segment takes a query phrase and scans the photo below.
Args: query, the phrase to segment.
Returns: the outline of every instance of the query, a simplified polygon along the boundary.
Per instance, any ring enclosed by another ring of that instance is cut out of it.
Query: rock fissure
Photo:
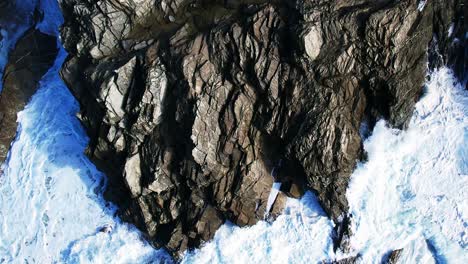
[[[65,18],[62,34],[64,45],[70,55],[62,70],[62,76],[81,105],[81,119],[90,137],[89,156],[109,178],[107,197],[119,205],[121,218],[140,227],[157,246],[163,246],[175,255],[210,239],[226,219],[240,225],[250,225],[262,220],[273,181],[271,171],[280,159],[285,162],[277,178],[282,182],[281,191],[272,209],[273,216],[280,213],[288,195],[298,197],[306,190],[314,190],[324,210],[337,225],[335,249],[346,249],[350,217],[345,194],[350,175],[358,161],[366,158],[362,148],[361,125],[366,120],[370,130],[378,119],[385,118],[393,127],[404,128],[422,91],[428,64],[432,68],[445,64],[456,65],[459,73],[466,70],[464,62],[450,55],[463,49],[454,40],[465,41],[460,13],[461,1],[429,1],[421,11],[417,0],[393,1],[313,1],[215,1],[184,0],[163,2],[143,0],[136,5],[131,1],[114,1],[62,0],[61,5]],[[433,35],[437,38],[440,57],[427,52],[428,48],[435,45]],[[453,36],[447,36],[446,32],[454,22]]]

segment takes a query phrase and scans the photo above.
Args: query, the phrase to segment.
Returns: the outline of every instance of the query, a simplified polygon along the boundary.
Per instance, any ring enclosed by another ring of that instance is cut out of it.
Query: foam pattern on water
[[[57,63],[41,81],[41,87],[24,110],[18,116],[20,127],[18,136],[10,152],[9,160],[4,168],[4,174],[0,179],[0,261],[19,263],[50,263],[54,262],[75,263],[140,263],[152,260],[169,260],[165,252],[155,250],[145,242],[134,228],[124,224],[114,216],[116,209],[101,198],[105,183],[105,179],[83,154],[88,141],[75,115],[79,107],[59,77],[57,71],[66,55],[62,49]],[[107,233],[98,231],[105,225],[113,226],[113,232]]]
[[[115,215],[115,207],[103,200],[102,193],[105,187],[105,178],[83,154],[88,140],[75,115],[79,109],[77,103],[60,78],[58,72],[67,54],[62,48],[55,63],[41,81],[40,88],[23,111],[18,114],[19,127],[17,137],[10,151],[6,164],[1,167],[4,173],[0,178],[0,263],[129,263],[172,262],[163,250],[156,250],[143,240],[139,232],[133,227],[122,223]],[[44,23],[37,25],[45,33],[55,35],[62,20],[56,1],[41,1],[45,16]],[[99,231],[104,226],[110,226],[113,230],[108,233]]]
[[[363,260],[367,263],[377,263],[388,250],[410,247],[415,248],[414,244],[425,244],[417,246],[420,258],[416,258],[414,263],[421,263],[425,255],[423,251],[431,253],[441,263],[468,263],[467,247],[468,187],[468,93],[457,81],[449,69],[441,69],[431,75],[431,80],[427,85],[426,93],[418,103],[408,129],[404,131],[389,129],[383,121],[377,123],[371,137],[367,139],[364,145],[369,157],[369,162],[359,165],[353,175],[347,194],[353,219],[353,235],[351,242],[353,248],[363,254]]]
[[[333,227],[332,223],[325,215],[313,193],[308,192],[301,200],[289,199],[284,213],[277,218],[273,223],[262,221],[253,226],[241,228],[229,223],[222,226],[217,232],[213,240],[206,244],[200,249],[186,254],[183,263],[290,263],[315,263],[333,256],[333,245],[330,237]]]
[[[62,49],[57,62],[42,80],[41,87],[24,110],[18,116],[19,130],[0,180],[0,263],[132,263],[171,262],[167,254],[148,245],[134,227],[125,224],[115,217],[115,208],[101,199],[106,180],[83,154],[88,139],[75,116],[79,106],[58,76],[58,71],[66,55]],[[362,254],[362,263],[379,263],[390,250],[403,248],[402,263],[468,263],[467,251],[468,177],[468,95],[447,68],[432,73],[425,97],[418,103],[407,132],[388,128],[383,121],[378,122],[371,135],[365,142],[365,148],[369,155],[369,161],[359,165],[352,178],[347,194],[353,219],[352,254]],[[262,221],[253,226],[241,228],[228,223],[222,226],[213,239],[201,248],[185,254],[182,263],[312,263],[346,256],[342,254],[334,255],[331,236],[333,224],[326,216],[312,193],[307,193],[301,200],[289,199],[284,213],[273,223]],[[37,26],[44,32],[55,35],[62,19],[55,0],[41,1],[41,6],[45,13],[45,21]],[[109,233],[99,231],[104,226],[111,226],[113,230]]]
[[[341,253],[334,255],[331,248],[332,223],[326,219],[317,203],[305,202],[315,198],[310,193],[299,202],[289,201],[285,214],[281,216],[272,225],[262,221],[253,227],[241,228],[227,224],[217,232],[213,241],[206,244],[199,250],[187,254],[185,261],[189,263],[208,263],[212,260],[221,263],[316,263],[322,260],[338,259],[360,254],[362,263],[380,263],[391,250],[404,248],[401,258],[402,263],[453,263],[468,263],[467,251],[468,177],[468,95],[449,70],[444,68],[432,74],[425,95],[418,104],[407,131],[391,129],[382,121],[378,122],[369,138],[364,143],[369,156],[368,162],[359,165],[352,178],[347,194],[353,219],[352,227],[354,235],[351,240],[352,252],[345,255]]]

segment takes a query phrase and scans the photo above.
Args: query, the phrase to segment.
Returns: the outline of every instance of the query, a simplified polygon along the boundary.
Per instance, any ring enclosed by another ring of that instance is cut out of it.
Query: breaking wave
[[[362,263],[380,263],[391,250],[404,248],[400,263],[468,263],[467,245],[468,241],[468,205],[466,201],[468,197],[468,93],[446,67],[431,74],[424,97],[418,102],[408,129],[404,131],[389,128],[384,121],[378,121],[371,135],[363,144],[368,156],[368,161],[359,165],[352,176],[347,196],[353,218],[352,223],[351,254],[333,253],[331,242],[333,223],[326,218],[312,194],[308,194],[300,201],[290,200],[284,214],[273,223],[261,222],[252,227],[241,228],[228,224],[220,229],[213,240],[200,249],[187,254],[185,263],[209,263],[213,260],[226,263],[258,263],[264,261],[275,263],[316,263],[325,260],[337,259],[360,254]]]
[[[405,263],[429,263],[423,259],[437,260],[438,263],[468,263],[466,247],[468,242],[468,206],[466,202],[468,198],[468,94],[449,69],[443,68],[431,74],[424,96],[416,105],[415,111],[407,130],[403,131],[388,128],[383,121],[378,122],[371,136],[364,144],[369,157],[368,162],[359,165],[352,177],[347,194],[353,219],[353,234],[350,244],[362,254],[366,263],[376,263],[390,250],[404,248]]]
[[[41,80],[39,89],[23,111],[18,114],[19,129],[6,162],[2,168],[4,173],[0,178],[0,263],[129,263],[172,262],[167,253],[162,250],[156,250],[145,241],[134,227],[123,223],[115,216],[116,208],[101,197],[105,187],[105,178],[83,154],[88,141],[85,132],[76,117],[79,107],[58,74],[67,53],[61,48],[55,64]],[[58,34],[58,27],[62,20],[56,0],[46,1],[42,0],[41,5],[46,15],[44,22],[37,26],[42,32],[53,35]],[[101,232],[103,227],[107,227],[107,232]]]
[[[391,129],[383,121],[379,121],[364,144],[369,160],[359,165],[354,173],[347,193],[352,220],[351,254],[334,253],[331,236],[334,224],[326,217],[313,194],[308,192],[301,200],[289,199],[284,214],[271,223],[263,221],[251,227],[240,228],[230,223],[223,225],[212,240],[199,249],[185,253],[182,263],[307,263],[341,258],[359,253],[363,263],[379,263],[391,250],[403,248],[403,263],[468,263],[467,247],[468,181],[468,95],[449,69],[444,68],[431,74],[424,97],[418,103],[407,131]],[[67,54],[62,48],[55,64],[43,78],[39,89],[27,106],[18,116],[19,130],[0,178],[0,263],[132,263],[171,262],[167,252],[153,249],[133,226],[122,223],[115,215],[116,208],[103,200],[102,193],[106,185],[105,178],[83,154],[88,140],[75,115],[78,110],[77,103],[59,77],[58,72]],[[40,1],[47,18],[37,27],[43,32],[56,35],[58,26],[62,20],[57,4],[54,0]],[[1,56],[6,56],[3,48]]]

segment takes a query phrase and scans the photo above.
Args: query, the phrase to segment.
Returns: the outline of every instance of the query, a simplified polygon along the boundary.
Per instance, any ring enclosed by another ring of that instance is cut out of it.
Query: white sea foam
[[[265,213],[265,218],[267,218],[274,203],[275,202],[278,195],[279,194],[282,183],[280,182],[273,182],[267,202]]]
[[[427,0],[420,0],[420,2],[418,4],[418,9],[421,13],[423,11],[427,3]]]
[[[251,227],[240,228],[230,223],[224,225],[217,231],[213,240],[206,244],[200,249],[186,254],[183,263],[290,263],[316,263],[322,260],[333,257],[333,245],[330,235],[334,226],[324,213],[313,194],[309,192],[301,200],[289,199],[284,214],[280,216],[272,223],[262,221]]]
[[[353,219],[351,244],[354,253],[361,253],[363,263],[379,263],[390,250],[403,248],[402,263],[433,263],[435,258],[442,263],[468,263],[467,250],[468,149],[468,95],[447,68],[432,74],[425,95],[417,105],[415,113],[407,131],[400,131],[388,128],[383,121],[378,123],[364,145],[370,161],[359,165],[352,178],[347,194]],[[62,50],[55,65],[42,80],[41,88],[18,118],[20,129],[4,169],[5,173],[0,179],[0,263],[51,263],[142,263],[170,261],[166,253],[151,248],[133,227],[122,223],[115,215],[115,208],[104,201],[101,196],[106,180],[83,154],[88,139],[74,115],[78,110],[77,104],[58,76],[57,72],[66,53]],[[240,228],[228,223],[223,225],[212,240],[199,249],[186,253],[182,263],[313,263],[345,256],[334,254],[331,237],[333,224],[325,215],[312,193],[308,193],[300,200],[289,199],[284,214],[272,223],[262,221],[251,227]],[[56,3],[52,1],[42,1],[47,20],[38,27],[49,34],[57,34],[57,25],[61,22]],[[111,233],[99,232],[102,226],[112,226]]]
[[[18,116],[20,131],[10,153],[8,162],[4,168],[5,173],[0,179],[0,262],[12,263],[49,263],[53,262],[76,263],[123,263],[148,262],[149,260],[168,259],[165,252],[155,250],[140,238],[139,234],[134,228],[122,223],[114,216],[115,208],[104,201],[101,195],[105,184],[104,178],[83,154],[88,140],[75,115],[78,110],[77,104],[59,77],[57,71],[66,54],[62,49],[61,54],[55,66],[41,81],[41,87],[26,108]],[[108,234],[98,230],[105,225],[113,225],[113,231]]]
[[[369,155],[369,161],[359,165],[353,175],[347,195],[353,217],[353,235],[351,242],[353,253],[362,255],[361,262],[366,263],[379,263],[391,250],[403,248],[402,263],[434,263],[435,257],[439,263],[468,263],[466,247],[468,240],[467,234],[468,164],[468,95],[448,69],[441,69],[431,75],[426,94],[417,105],[407,132],[388,128],[383,121],[378,122],[371,136],[365,141],[365,148]],[[225,263],[302,263],[317,262],[325,259],[342,258],[346,255],[334,256],[330,246],[332,224],[318,212],[322,211],[315,202],[311,208],[307,208],[308,203],[298,203],[302,206],[298,209],[298,204],[290,200],[285,215],[280,216],[273,224],[262,222],[253,227],[241,228],[230,225],[223,226],[217,233],[213,241],[208,243],[201,249],[187,255],[186,262],[195,263],[209,263],[211,259]],[[302,200],[312,199],[311,195]]]
[[[352,246],[363,254],[366,261],[370,263],[378,261],[381,256],[390,250],[405,247],[416,240],[425,241],[440,262],[461,263],[468,263],[467,247],[468,184],[468,93],[457,81],[449,69],[441,69],[431,75],[431,80],[427,85],[427,92],[417,105],[408,130],[401,131],[388,128],[383,121],[377,123],[372,135],[364,144],[369,156],[369,162],[360,165],[353,175],[347,194],[351,211],[354,216]]]
[[[55,64],[43,78],[40,84],[40,88],[23,111],[18,114],[19,129],[17,137],[12,147],[6,163],[3,167],[4,173],[0,178],[0,263],[133,263],[170,262],[168,254],[161,250],[156,250],[143,240],[135,228],[125,224],[115,217],[115,208],[103,200],[102,193],[105,186],[105,179],[83,154],[88,140],[75,115],[78,110],[78,105],[59,77],[58,72],[67,54],[62,48]],[[62,22],[57,4],[52,1],[42,1],[42,7],[46,9],[46,24],[37,27],[49,34],[58,34],[57,26]],[[112,232],[99,232],[103,226],[112,226]]]

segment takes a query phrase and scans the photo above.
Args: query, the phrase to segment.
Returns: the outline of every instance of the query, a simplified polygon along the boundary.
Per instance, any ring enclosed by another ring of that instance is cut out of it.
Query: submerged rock
[[[0,94],[0,164],[4,162],[11,144],[16,134],[17,128],[17,113],[23,109],[31,97],[36,91],[39,86],[39,82],[42,77],[54,63],[58,51],[55,37],[44,34],[35,29],[30,29],[17,43],[15,48],[10,52],[9,61],[5,69],[3,77],[3,89]]]
[[[388,257],[384,263],[389,264],[397,264],[403,252],[403,249],[395,249],[397,250],[393,250],[388,256]]]
[[[422,10],[417,0],[397,1],[257,1],[203,1],[191,0],[169,1],[110,1],[64,0],[60,2],[66,20],[62,30],[62,41],[70,55],[62,71],[62,76],[81,105],[80,118],[90,137],[88,155],[110,179],[106,197],[118,204],[122,218],[137,225],[158,246],[164,246],[176,255],[209,239],[226,219],[240,225],[252,225],[263,218],[273,179],[271,172],[280,159],[284,163],[277,177],[282,184],[282,191],[273,206],[272,214],[280,212],[287,194],[296,196],[308,189],[314,190],[324,210],[337,224],[336,247],[345,247],[348,230],[348,207],[345,194],[350,175],[359,159],[364,158],[359,127],[364,120],[371,126],[380,118],[386,118],[393,127],[404,128],[421,93],[429,60],[427,51],[435,33],[446,32],[462,5],[461,1],[429,1]],[[440,63],[449,63],[451,37],[437,39],[443,55]],[[462,23],[455,25],[455,32],[461,32]]]

